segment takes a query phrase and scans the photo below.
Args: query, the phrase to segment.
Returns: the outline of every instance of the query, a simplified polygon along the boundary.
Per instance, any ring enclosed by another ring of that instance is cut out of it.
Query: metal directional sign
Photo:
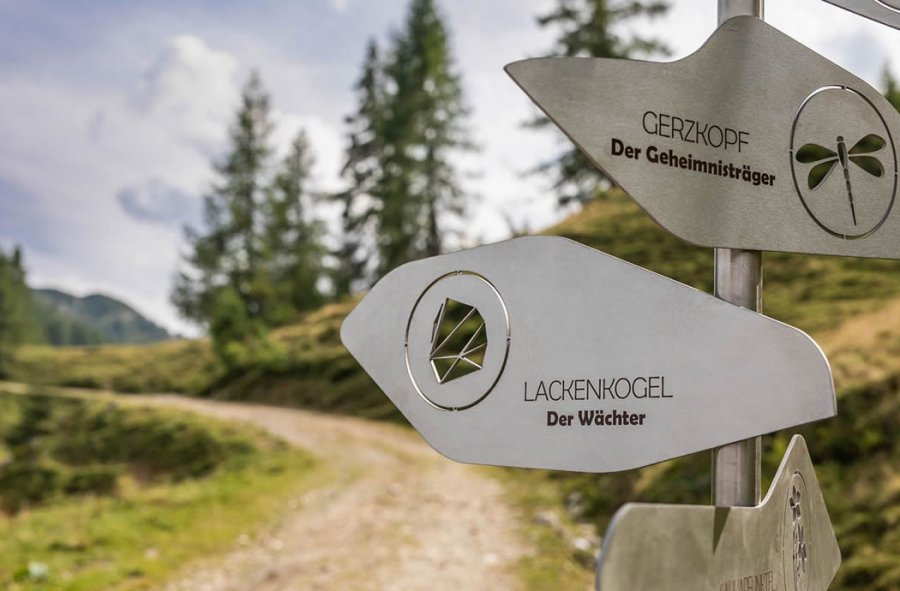
[[[827,2],[875,21],[879,22],[900,30],[900,0],[824,0]]]
[[[698,52],[672,63],[583,58],[548,58],[520,61],[507,66],[507,72],[592,161],[634,198],[661,225],[683,239],[704,246],[890,258],[900,258],[900,207],[894,205],[897,191],[897,139],[900,135],[900,116],[876,89],[755,17],[737,17],[725,22]]]
[[[442,454],[462,462],[581,471],[604,472],[634,468],[834,415],[836,411],[830,367],[817,345],[805,333],[564,238],[528,237],[406,264],[383,278],[344,321],[341,333],[343,343],[423,437]]]
[[[842,558],[803,437],[794,436],[765,499],[759,507],[731,507],[627,504],[617,512],[604,538],[598,564],[596,587],[599,591],[656,591],[675,587],[695,591],[826,591],[838,569]]]

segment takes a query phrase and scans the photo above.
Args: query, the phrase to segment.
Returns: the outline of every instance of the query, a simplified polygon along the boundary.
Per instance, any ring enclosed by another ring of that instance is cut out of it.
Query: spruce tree
[[[266,179],[270,171],[271,152],[268,141],[271,129],[269,98],[255,72],[243,90],[240,109],[230,133],[230,149],[223,162],[215,166],[219,178],[203,201],[204,229],[185,228],[191,253],[186,256],[187,270],[181,272],[176,280],[173,303],[184,317],[207,327],[211,318],[217,291],[226,288],[233,289],[242,303],[249,319],[262,318],[269,290],[264,279],[260,277],[263,249],[260,231]]]
[[[376,201],[382,179],[382,163],[384,156],[384,122],[385,94],[383,68],[377,44],[374,40],[369,40],[362,73],[354,88],[358,96],[357,112],[344,118],[349,129],[346,159],[341,172],[342,176],[349,181],[349,188],[335,196],[342,206],[340,243],[335,253],[338,263],[332,275],[335,294],[340,297],[350,294],[357,285],[368,278],[373,271],[365,249],[367,241],[371,242],[372,223]]]
[[[460,78],[454,66],[447,29],[433,0],[412,0],[403,32],[395,38],[391,60],[385,71],[394,91],[388,100],[387,125],[391,130],[388,154],[393,160],[387,167],[389,185],[384,200],[382,226],[394,226],[393,234],[401,234],[397,245],[385,244],[381,273],[411,259],[440,254],[446,234],[441,221],[444,216],[462,215],[466,199],[450,156],[455,152],[473,148],[462,123],[466,115]]]
[[[449,217],[462,215],[466,198],[452,160],[454,153],[472,148],[463,125],[466,114],[459,75],[455,71],[447,29],[433,0],[412,0],[403,30],[393,37],[390,51],[382,63],[374,44],[370,44],[357,89],[359,97],[357,113],[347,119],[351,126],[346,173],[352,187],[344,194],[347,232],[353,234],[356,247],[372,243],[371,253],[376,259],[374,274],[376,279],[397,266],[411,260],[441,253],[447,234],[446,223]]]
[[[32,295],[26,283],[23,258],[20,248],[16,247],[10,257],[0,251],[0,378],[8,375],[16,348],[25,342],[41,341],[40,329],[33,311]]]
[[[313,198],[307,186],[313,162],[306,134],[302,129],[293,142],[269,191],[266,206],[266,244],[268,264],[267,275],[273,290],[273,300],[266,310],[266,324],[272,326],[280,325],[295,319],[298,313],[318,307],[324,302],[324,296],[320,290],[319,281],[323,274],[323,259],[326,254],[321,239],[324,232],[321,222],[311,217]]]
[[[623,24],[637,17],[657,17],[665,14],[670,6],[665,1],[620,0],[558,0],[554,10],[537,18],[540,27],[551,27],[558,31],[556,47],[551,54],[570,57],[631,58],[657,54],[668,55],[668,49],[661,41],[628,33],[622,28]],[[535,171],[550,174],[559,204],[583,203],[593,198],[599,188],[609,180],[577,149],[573,147],[564,151],[559,157],[540,163]],[[543,128],[550,124],[549,118],[540,117],[529,123],[530,127]]]
[[[176,279],[171,301],[183,316],[210,330],[218,357],[231,367],[253,362],[256,356],[271,350],[265,336],[267,329],[293,320],[300,312],[320,305],[324,298],[318,286],[322,271],[321,223],[311,217],[313,200],[308,184],[312,160],[305,133],[299,133],[282,163],[274,163],[270,137],[273,125],[270,112],[270,98],[255,72],[243,90],[241,104],[230,132],[230,147],[223,161],[215,166],[219,178],[204,199],[204,228],[186,228],[189,251],[185,257],[185,266]]]

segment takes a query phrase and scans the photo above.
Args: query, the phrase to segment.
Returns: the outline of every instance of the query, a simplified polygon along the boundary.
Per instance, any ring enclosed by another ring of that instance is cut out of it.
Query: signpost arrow
[[[896,29],[900,29],[900,0],[824,0],[827,2],[870,19],[892,27]]]
[[[766,497],[759,507],[730,507],[627,504],[617,512],[605,536],[598,563],[596,586],[599,591],[655,591],[672,587],[702,591],[826,591],[842,560],[804,439],[800,436],[794,436]]]
[[[639,467],[769,432],[833,416],[836,411],[831,371],[817,344],[800,331],[569,240],[552,237],[527,237],[405,264],[382,279],[345,320],[340,334],[346,347],[424,438],[440,453],[463,462],[605,473]]]
[[[897,188],[897,139],[900,135],[900,115],[878,92],[863,81],[755,17],[741,16],[726,21],[696,53],[673,63],[584,58],[542,58],[508,64],[506,71],[591,160],[635,199],[661,225],[684,240],[706,246],[900,259],[900,207],[894,207]]]

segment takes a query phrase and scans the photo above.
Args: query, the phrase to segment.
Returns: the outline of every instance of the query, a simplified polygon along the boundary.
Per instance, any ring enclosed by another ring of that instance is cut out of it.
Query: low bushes
[[[0,466],[0,510],[11,514],[59,497],[84,494],[115,495],[122,478],[131,478],[139,482],[177,482],[184,479],[204,477],[225,463],[234,464],[244,461],[254,453],[258,444],[252,437],[228,425],[160,409],[127,407],[114,403],[39,395],[24,396],[0,394],[0,413],[6,417],[0,425],[0,442],[5,448],[5,460]]]

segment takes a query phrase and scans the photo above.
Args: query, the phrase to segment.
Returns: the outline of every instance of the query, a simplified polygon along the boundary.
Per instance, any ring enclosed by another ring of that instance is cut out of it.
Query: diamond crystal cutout
[[[441,305],[436,317],[432,333],[432,344],[430,358],[435,377],[439,383],[445,383],[480,370],[483,365],[485,352],[488,344],[484,320],[476,307],[448,298]]]

